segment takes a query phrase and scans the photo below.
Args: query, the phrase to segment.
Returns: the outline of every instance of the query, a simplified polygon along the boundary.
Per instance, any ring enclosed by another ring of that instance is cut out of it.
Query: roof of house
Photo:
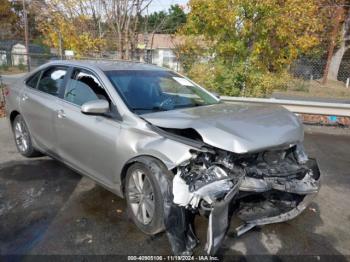
[[[138,37],[138,48],[141,49],[174,49],[178,46],[184,44],[186,41],[186,39],[191,39],[186,36],[183,36],[171,34],[154,34],[148,33],[150,34],[139,34]],[[203,48],[205,48],[208,46],[208,42],[205,40],[203,36],[195,36],[195,40],[197,44]]]
[[[175,45],[182,43],[182,38],[179,36],[177,36],[169,34],[140,34],[139,33],[138,38],[139,48],[143,45],[142,49],[173,49],[177,46]]]

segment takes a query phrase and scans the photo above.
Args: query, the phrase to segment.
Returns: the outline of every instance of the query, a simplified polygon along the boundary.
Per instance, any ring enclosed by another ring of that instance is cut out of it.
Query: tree
[[[118,58],[123,59],[131,59],[132,55],[136,49],[139,19],[142,13],[153,0],[68,0],[64,1],[56,0],[32,2],[36,5],[38,20],[38,26],[40,30],[45,37],[46,43],[57,48],[62,44],[67,49],[72,49],[79,55],[89,55],[101,52],[105,45],[110,45],[117,48],[118,52]]]
[[[105,18],[105,22],[115,37],[117,44],[119,58],[124,59],[130,59],[136,48],[138,33],[137,31],[138,27],[139,19],[142,14],[151,2],[153,0],[101,0],[104,12],[103,15],[106,19]]]
[[[164,28],[164,32],[171,34],[175,33],[180,27],[186,23],[186,19],[187,17],[184,11],[180,6],[176,4],[177,5],[171,5],[168,11],[168,13],[166,21]]]
[[[1,23],[0,30],[0,39],[12,39],[20,37],[22,34],[23,29],[22,31],[21,19],[20,14],[16,12],[16,7],[17,3],[7,0],[0,0],[0,25]]]
[[[190,71],[192,66],[203,57],[207,57],[211,56],[209,51],[205,46],[205,41],[203,41],[203,38],[196,36],[188,36],[184,37],[176,36],[178,39],[178,41],[174,41],[174,45],[175,47],[174,52],[178,61],[181,63],[181,67],[183,68],[185,72],[189,72]]]
[[[348,8],[343,8],[344,19],[341,19],[341,23],[339,35],[339,42],[337,51],[332,54],[329,66],[328,76],[325,78],[336,81],[338,76],[338,74],[343,57],[345,53],[350,47],[350,9]]]
[[[46,0],[48,1],[32,2],[31,10],[36,11],[36,22],[38,29],[44,37],[44,42],[48,45],[55,48],[68,49],[75,51],[76,55],[83,56],[94,53],[99,52],[105,44],[105,41],[99,31],[97,12],[97,2],[92,0],[68,0],[64,1],[54,0]]]
[[[275,71],[292,62],[297,56],[315,46],[319,43],[316,33],[323,28],[319,22],[317,1],[291,0],[282,1],[274,0],[224,0],[220,1],[200,0],[191,0],[189,4],[191,9],[186,26],[183,32],[191,34],[196,34],[203,35],[210,43],[215,53],[229,60],[238,58],[245,60],[249,58],[255,62],[271,71]]]
[[[185,26],[181,29],[181,34],[203,36],[211,52],[215,57],[211,62],[226,68],[225,73],[230,71],[236,75],[235,87],[240,89],[242,94],[254,95],[258,92],[249,93],[255,88],[256,83],[264,83],[273,84],[272,78],[273,74],[282,74],[297,57],[305,53],[319,44],[318,32],[322,30],[322,25],[318,16],[318,1],[314,0],[307,1],[303,0],[223,0],[219,1],[203,0],[190,0],[189,4],[190,10]],[[262,94],[272,90],[264,86]],[[230,89],[225,91],[230,94]]]
[[[163,11],[158,11],[160,12],[155,12],[150,14],[150,15],[143,17],[142,22],[142,26],[144,27],[144,31],[148,33],[152,32],[157,33],[162,33],[168,14],[167,13]]]
[[[152,13],[148,15],[142,17],[141,26],[141,31],[143,26],[145,32],[152,33],[165,33],[172,34],[176,32],[180,27],[186,23],[186,18],[187,16],[183,9],[177,4],[174,5],[171,5],[167,12],[161,11]]]

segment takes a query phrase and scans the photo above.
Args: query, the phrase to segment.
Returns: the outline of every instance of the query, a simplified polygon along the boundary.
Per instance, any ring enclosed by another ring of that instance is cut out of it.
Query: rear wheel
[[[23,156],[28,157],[32,157],[39,156],[41,155],[39,151],[38,151],[33,147],[31,137],[29,131],[25,122],[22,116],[21,115],[17,115],[14,120],[12,124],[12,128],[14,136],[16,146],[18,150]]]
[[[125,182],[125,192],[129,214],[133,221],[140,230],[149,235],[153,235],[164,230],[164,204],[162,192],[157,177],[156,170],[162,170],[163,167],[154,162],[152,164],[157,166],[157,168],[153,168],[143,163],[135,163],[128,169]],[[165,173],[168,170],[164,170]]]

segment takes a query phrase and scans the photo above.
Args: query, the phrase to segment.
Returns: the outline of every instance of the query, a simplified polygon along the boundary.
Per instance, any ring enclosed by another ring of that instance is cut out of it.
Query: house
[[[167,67],[173,70],[178,71],[180,70],[181,66],[176,56],[175,51],[176,46],[181,43],[181,39],[177,36],[169,34],[138,34],[138,48],[140,56],[140,61],[147,62],[160,66]]]
[[[15,66],[26,65],[28,57],[26,47],[22,41],[12,40],[6,40],[4,41],[0,41],[0,65]],[[36,55],[44,54],[44,50],[41,46],[34,44],[29,44],[29,53],[35,55],[31,57],[31,63],[35,65],[42,63],[42,57]]]

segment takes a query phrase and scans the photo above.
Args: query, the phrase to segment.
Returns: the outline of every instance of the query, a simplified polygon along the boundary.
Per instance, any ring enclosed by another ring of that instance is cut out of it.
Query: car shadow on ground
[[[39,159],[7,162],[0,164],[0,254],[25,254],[35,246],[41,239],[49,225],[56,215],[66,202],[72,192],[81,178],[81,177],[58,162],[47,158],[41,158]]]

